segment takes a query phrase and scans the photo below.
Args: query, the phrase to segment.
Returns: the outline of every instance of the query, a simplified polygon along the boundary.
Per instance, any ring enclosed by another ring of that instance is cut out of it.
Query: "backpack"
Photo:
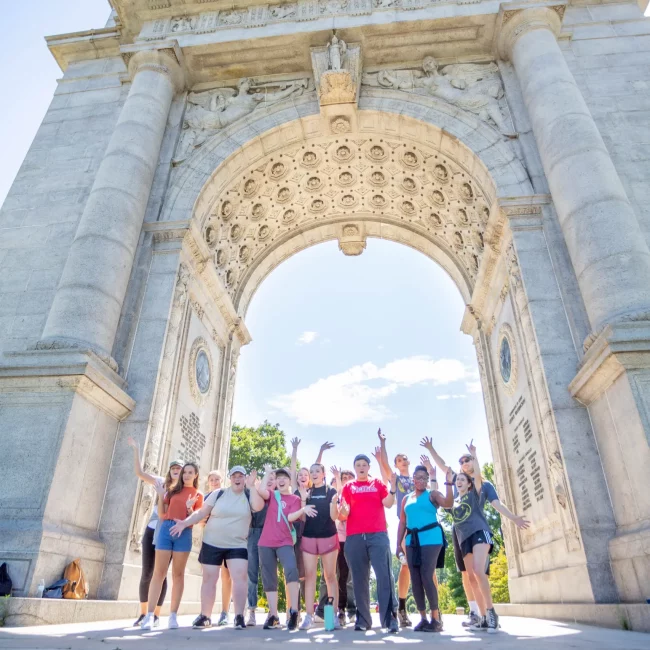
[[[220,489],[215,500],[215,505],[217,504],[216,503],[223,495],[225,491],[224,488]],[[245,487],[244,490],[245,495],[250,506],[250,492],[249,488]]]
[[[62,588],[63,599],[77,599],[79,600],[87,598],[89,587],[83,571],[80,564],[80,559],[76,559],[66,566],[63,578],[69,582]]]
[[[0,597],[5,596],[10,596],[12,589],[12,581],[8,573],[7,566],[6,562],[0,565]]]

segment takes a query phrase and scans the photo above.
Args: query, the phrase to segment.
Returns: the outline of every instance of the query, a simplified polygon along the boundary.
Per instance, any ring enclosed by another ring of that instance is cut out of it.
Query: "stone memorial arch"
[[[93,598],[132,599],[139,579],[140,538],[153,498],[134,478],[128,435],[140,441],[147,469],[162,473],[170,456],[198,460],[203,470],[226,467],[238,357],[251,338],[244,321],[250,300],[263,279],[288,256],[323,241],[336,240],[345,255],[361,255],[369,238],[383,238],[410,246],[445,268],[467,304],[461,327],[475,342],[499,489],[506,500],[535,523],[528,532],[505,528],[513,612],[612,621],[623,612],[638,627],[650,627],[644,605],[650,580],[650,504],[643,480],[649,463],[650,225],[633,181],[643,170],[643,146],[624,140],[626,159],[615,155],[596,100],[582,89],[576,58],[596,56],[603,20],[626,43],[648,27],[636,5],[573,7],[561,2],[431,3],[427,0],[308,0],[276,5],[241,3],[112,0],[113,15],[103,30],[47,38],[65,76],[2,211],[5,235],[3,312],[6,331],[0,368],[0,453],[25,479],[4,473],[0,495],[0,559],[8,561],[19,594],[34,594],[39,579],[54,579],[69,560],[79,556],[89,576]],[[198,591],[198,566],[193,555],[187,594]]]

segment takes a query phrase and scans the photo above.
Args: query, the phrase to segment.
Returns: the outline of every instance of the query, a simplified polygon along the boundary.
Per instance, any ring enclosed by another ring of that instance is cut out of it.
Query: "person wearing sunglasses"
[[[501,514],[510,519],[519,527],[527,528],[529,524],[524,518],[514,514],[500,501],[493,484],[482,478],[475,447],[472,440],[467,447],[468,452],[459,457],[460,473],[464,473],[470,481],[477,494],[481,512],[487,502]],[[485,614],[487,607],[480,591],[476,589],[477,582],[471,578],[467,571],[465,555],[463,552],[459,532],[455,524],[452,528],[452,538],[457,569],[461,572],[462,581],[470,609],[468,619],[462,623],[463,627],[472,627],[480,629],[488,629],[488,621],[484,619],[481,613]],[[482,571],[478,567],[478,559],[483,558],[483,554],[479,553],[475,558],[472,554],[473,576],[479,576],[481,584],[488,583],[487,578],[489,574],[489,556],[492,550],[491,537],[488,545],[488,551],[483,560]],[[436,465],[446,474],[450,468],[436,451],[430,437],[424,437],[420,443],[431,455]],[[454,484],[454,498],[458,498],[458,488]],[[454,472],[453,483],[456,484],[457,474]],[[489,608],[491,608],[491,597],[488,597]],[[485,531],[489,535],[489,525]],[[498,616],[496,622],[498,627]]]

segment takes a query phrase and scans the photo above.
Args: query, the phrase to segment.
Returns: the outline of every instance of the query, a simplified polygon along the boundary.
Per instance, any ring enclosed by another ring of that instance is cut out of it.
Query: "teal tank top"
[[[405,506],[406,524],[408,529],[421,528],[438,521],[437,516],[437,508],[430,502],[430,492],[426,491],[417,498],[414,491],[405,497]],[[420,546],[431,545],[442,545],[443,541],[441,528],[438,527],[419,533]],[[411,535],[407,534],[405,544],[409,547]]]

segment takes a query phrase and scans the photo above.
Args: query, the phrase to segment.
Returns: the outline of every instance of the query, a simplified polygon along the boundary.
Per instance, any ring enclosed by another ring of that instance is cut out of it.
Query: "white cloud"
[[[298,339],[297,344],[304,345],[309,344],[315,341],[319,336],[317,332],[313,331],[304,331]]]
[[[381,367],[369,362],[355,366],[343,372],[320,379],[306,387],[271,399],[269,404],[304,425],[344,426],[363,421],[376,422],[392,416],[389,410],[382,402],[399,389],[419,384],[446,385],[469,378],[472,374],[460,361],[452,359],[435,360],[426,356],[414,356],[393,361]]]
[[[444,394],[436,396],[436,399],[440,400],[459,399],[463,399],[467,396],[463,394]]]
[[[473,394],[482,392],[482,387],[480,381],[470,381],[466,383],[466,388],[467,392]]]

